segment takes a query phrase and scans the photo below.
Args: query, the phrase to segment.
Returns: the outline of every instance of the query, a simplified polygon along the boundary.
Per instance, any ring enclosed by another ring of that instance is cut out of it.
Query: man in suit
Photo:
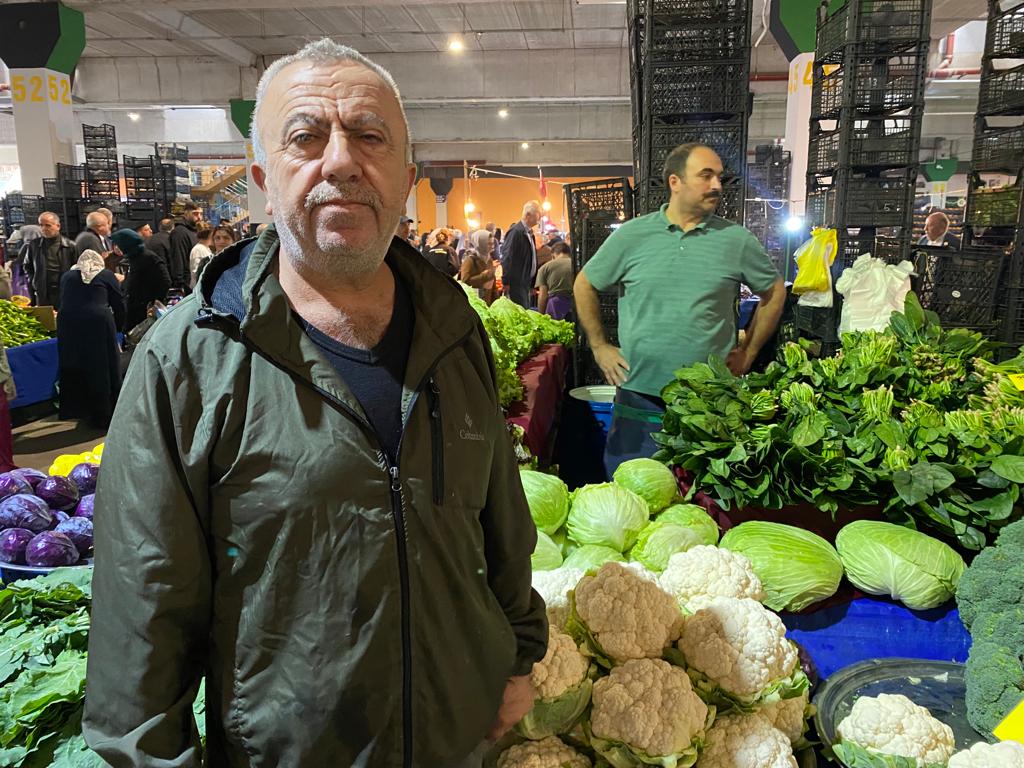
[[[532,230],[541,219],[541,207],[538,201],[529,201],[524,205],[522,219],[509,228],[501,247],[501,256],[503,272],[502,280],[510,299],[524,308],[530,308],[530,295],[537,269],[537,252]]]
[[[170,262],[170,233],[173,231],[175,224],[174,220],[170,218],[163,218],[158,225],[158,231],[152,235],[146,243],[146,247],[150,250],[167,265],[169,266]]]
[[[935,211],[928,216],[925,223],[925,234],[919,241],[919,245],[944,247],[960,251],[961,243],[957,237],[948,233],[950,221],[947,215],[940,211]]]

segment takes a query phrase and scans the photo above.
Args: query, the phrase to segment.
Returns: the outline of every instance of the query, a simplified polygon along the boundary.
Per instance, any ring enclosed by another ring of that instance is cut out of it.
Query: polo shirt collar
[[[660,218],[665,227],[669,231],[678,231],[682,232],[682,228],[672,223],[667,216],[668,203],[664,203],[660,208]],[[711,213],[703,220],[694,227],[690,232],[706,229],[709,221],[715,213]]]

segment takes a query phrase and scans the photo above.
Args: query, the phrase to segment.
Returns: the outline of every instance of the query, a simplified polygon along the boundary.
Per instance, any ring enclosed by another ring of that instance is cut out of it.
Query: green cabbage
[[[538,698],[531,709],[516,726],[515,730],[521,735],[532,740],[540,740],[548,737],[566,733],[571,730],[586,712],[591,700],[593,683],[589,676],[578,685],[557,697],[546,699]]]
[[[587,571],[598,568],[606,562],[612,561],[619,562],[625,562],[625,557],[615,549],[599,545],[583,545],[572,550],[566,557],[563,564],[566,568]]]
[[[614,472],[613,482],[637,494],[647,502],[651,513],[657,513],[669,505],[678,496],[678,487],[672,471],[662,463],[648,458],[639,458],[623,462]]]
[[[520,475],[523,487],[534,523],[539,530],[553,536],[565,522],[569,511],[569,491],[564,482],[555,475],[529,470],[521,470]]]
[[[542,531],[537,531],[537,544],[531,558],[532,571],[544,571],[558,569],[562,564],[562,556],[560,547],[552,538]]]
[[[767,596],[763,603],[772,610],[800,611],[817,602],[835,595],[843,576],[843,564],[836,550],[822,537],[798,527],[763,521],[749,521],[726,532],[719,546],[743,555],[751,561],[754,571],[761,581]]]
[[[703,508],[692,504],[671,505],[640,532],[636,543],[630,552],[631,559],[639,562],[652,571],[661,572],[666,568],[671,555],[685,551],[697,545],[715,545],[718,540],[718,526]]]
[[[847,525],[837,534],[836,545],[848,578],[859,589],[872,595],[889,595],[914,610],[925,610],[938,607],[953,597],[958,583],[966,567],[962,557],[946,544],[921,532],[886,522],[860,520]]]
[[[647,503],[638,495],[614,483],[584,486],[575,492],[567,522],[568,537],[579,545],[593,544],[611,547],[619,552],[625,552],[634,544],[640,532],[648,522],[650,514]]]

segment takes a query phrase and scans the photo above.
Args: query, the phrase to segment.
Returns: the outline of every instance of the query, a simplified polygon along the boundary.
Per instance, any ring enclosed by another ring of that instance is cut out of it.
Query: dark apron
[[[634,458],[651,458],[658,448],[651,435],[662,430],[662,417],[666,408],[660,397],[641,394],[618,387],[614,401],[612,423],[606,442],[604,461],[608,479],[612,478],[614,472],[621,463]]]

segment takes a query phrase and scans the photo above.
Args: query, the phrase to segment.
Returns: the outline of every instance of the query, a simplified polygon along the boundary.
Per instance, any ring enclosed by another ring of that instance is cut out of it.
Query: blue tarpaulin
[[[18,396],[10,405],[13,409],[53,399],[55,395],[55,386],[58,376],[58,348],[56,339],[45,340],[5,349],[17,390]]]

